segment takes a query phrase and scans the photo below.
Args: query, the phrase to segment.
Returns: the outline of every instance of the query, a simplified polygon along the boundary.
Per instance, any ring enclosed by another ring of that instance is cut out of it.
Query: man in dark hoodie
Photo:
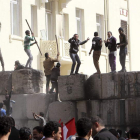
[[[108,34],[108,39],[104,41],[106,48],[107,46],[110,52],[109,53],[109,61],[111,69],[111,72],[114,73],[116,72],[116,59],[117,53],[116,49],[117,51],[116,46],[116,38],[112,36],[112,32],[109,31]]]
[[[82,42],[77,38],[79,38],[78,34],[74,34],[74,36],[67,41],[70,43],[70,48],[69,53],[70,51],[70,56],[73,62],[71,69],[71,71],[70,75],[77,74],[78,74],[78,73],[81,63],[80,59],[77,53],[78,53],[79,49],[79,45],[82,45],[86,43],[89,39],[90,38],[86,38],[88,39]],[[77,60],[77,65],[75,73],[74,72],[75,67],[76,63]]]
[[[120,54],[119,52],[120,58],[120,63],[122,67],[122,70],[118,72],[126,72],[125,63],[127,52],[127,47],[128,43],[126,35],[125,36],[123,28],[120,27],[118,30],[120,35],[119,37],[120,39],[120,43],[117,43],[118,46],[116,47],[120,48]]]
[[[55,98],[57,101],[58,97],[58,76],[60,76],[60,68],[61,64],[59,63],[58,63],[55,65],[57,66],[52,69],[51,78],[52,87],[50,91],[51,94],[55,88],[56,91],[56,95]]]

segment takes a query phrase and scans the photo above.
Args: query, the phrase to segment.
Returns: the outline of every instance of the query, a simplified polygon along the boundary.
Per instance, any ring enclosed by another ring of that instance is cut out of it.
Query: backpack
[[[51,77],[52,82],[54,79],[54,81],[58,80],[58,76],[60,75],[60,69],[56,67],[55,66],[52,70]]]
[[[101,46],[100,42],[101,38],[93,38],[92,43],[92,48],[94,49],[100,47],[101,47]]]

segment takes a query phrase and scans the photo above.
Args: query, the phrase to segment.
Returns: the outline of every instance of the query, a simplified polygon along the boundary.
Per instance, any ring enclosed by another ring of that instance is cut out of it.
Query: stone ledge
[[[79,74],[79,75],[62,76],[59,77],[58,82],[58,86],[60,97],[61,100],[64,101],[69,101],[84,100],[85,98],[85,83],[87,79],[87,77],[88,76],[84,75]]]

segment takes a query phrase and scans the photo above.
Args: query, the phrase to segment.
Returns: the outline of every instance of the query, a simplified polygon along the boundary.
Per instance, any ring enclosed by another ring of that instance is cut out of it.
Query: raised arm
[[[27,39],[33,41],[34,41],[34,36],[30,37],[31,36],[26,36]]]
[[[86,38],[88,39],[82,42],[79,42],[79,45],[82,45],[86,43],[89,39],[90,38]]]
[[[34,113],[33,112],[33,116],[36,121],[40,120],[39,119],[38,115]]]
[[[50,60],[53,62],[58,62],[59,60],[58,61],[59,54],[57,54],[57,58],[55,59]]]

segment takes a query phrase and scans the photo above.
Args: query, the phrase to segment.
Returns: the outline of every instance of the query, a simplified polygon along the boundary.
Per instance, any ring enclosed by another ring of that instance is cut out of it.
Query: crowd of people
[[[62,140],[62,127],[60,123],[54,121],[50,121],[46,123],[43,127],[41,126],[37,126],[33,128],[33,130],[29,129],[31,128],[23,127],[18,130],[15,126],[15,122],[13,118],[4,116],[5,117],[0,117],[0,140]],[[90,119],[85,117],[80,119],[76,122],[76,134],[72,137],[73,136],[68,137],[68,140],[93,140],[138,140],[140,136],[140,130],[138,127],[134,127],[130,129],[127,133],[125,137],[122,137],[122,131],[120,130],[111,129],[109,130],[105,128],[105,125],[103,121],[100,117],[96,116],[91,118]]]

